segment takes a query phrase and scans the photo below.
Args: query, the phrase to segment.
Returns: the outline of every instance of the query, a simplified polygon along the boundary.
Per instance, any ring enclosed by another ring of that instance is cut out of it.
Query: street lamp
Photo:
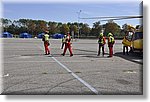
[[[80,17],[80,13],[83,11],[79,10],[81,11],[77,12],[78,16],[78,38],[79,40],[80,30],[79,23]]]

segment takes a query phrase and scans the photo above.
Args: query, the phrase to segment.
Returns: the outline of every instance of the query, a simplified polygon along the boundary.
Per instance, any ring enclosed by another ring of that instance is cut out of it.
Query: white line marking
[[[6,77],[10,75],[8,74],[7,74],[2,77]]]
[[[72,73],[70,74],[74,77],[87,87],[93,92],[96,94],[98,94],[98,91],[93,87],[86,82],[82,79],[79,77],[69,69],[64,65],[57,60],[56,58],[52,57],[52,59],[53,59],[66,70],[70,73]]]
[[[138,62],[142,62],[142,59],[133,59],[133,60]]]
[[[72,73],[70,74],[83,84],[87,87],[93,92],[96,94],[98,94],[98,92],[95,88],[90,85],[85,81],[79,77],[69,69],[55,58],[54,57],[50,57],[54,60],[67,71],[70,73]],[[41,48],[41,47],[37,45],[39,48],[43,50],[43,48]]]
[[[4,74],[6,75],[2,75],[1,77],[6,77],[10,75],[8,74]]]

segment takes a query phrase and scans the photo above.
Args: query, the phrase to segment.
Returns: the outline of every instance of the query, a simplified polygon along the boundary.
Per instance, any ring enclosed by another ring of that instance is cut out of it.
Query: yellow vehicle
[[[143,50],[143,27],[141,26],[138,30],[137,28],[134,34],[133,33],[131,45],[133,51],[137,51],[137,50],[142,52]]]
[[[127,29],[125,34],[126,34],[122,42],[124,44],[127,46],[128,46],[132,49],[133,53],[134,51],[138,51],[142,52],[143,50],[143,27],[141,26],[140,25],[138,29],[137,27],[137,29],[129,25],[128,25]]]
[[[126,24],[124,24],[123,29],[124,29],[125,37],[124,37],[122,42],[125,46],[129,46],[131,50],[131,51],[135,52],[133,51],[138,51],[142,52],[143,50],[143,27],[138,25],[136,28],[130,25]],[[141,15],[137,16],[124,16],[108,17],[99,17],[83,18],[79,18],[82,19],[101,19],[98,21],[106,21],[111,22],[115,20],[131,19],[139,18],[143,19],[143,16]]]

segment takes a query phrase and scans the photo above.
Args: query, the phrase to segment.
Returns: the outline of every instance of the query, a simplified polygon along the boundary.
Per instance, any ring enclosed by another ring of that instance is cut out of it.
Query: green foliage
[[[40,33],[44,32],[45,30],[49,30],[50,34],[60,33],[65,34],[68,32],[74,32],[74,35],[77,36],[78,36],[78,32],[79,30],[80,28],[80,37],[87,37],[91,36],[94,37],[98,37],[99,33],[103,31],[101,30],[104,29],[104,34],[106,37],[109,32],[110,32],[114,34],[116,36],[124,36],[124,32],[123,32],[118,24],[113,22],[109,22],[103,25],[101,25],[99,21],[94,23],[92,28],[90,28],[88,24],[84,23],[79,23],[79,24],[76,22],[72,23],[72,22],[65,23],[59,22],[55,22],[49,21],[49,22],[42,20],[23,19],[22,19],[11,21],[12,20],[2,18],[2,23],[3,31],[7,31],[11,33],[16,35],[16,36],[23,32],[26,32],[32,34],[33,37],[38,35]],[[77,28],[79,27],[79,29]]]
[[[63,24],[61,28],[60,29],[61,33],[63,34],[67,34],[68,31],[69,33],[69,26],[67,24]]]
[[[106,35],[107,37],[108,33],[111,33],[115,36],[119,35],[120,31],[120,27],[117,23],[111,22],[110,23],[106,23],[104,33],[105,37]]]
[[[90,28],[88,24],[83,24],[80,30],[82,35],[85,36],[89,36],[90,32]]]
[[[98,37],[100,32],[101,32],[102,28],[102,26],[101,26],[99,21],[94,23],[93,22],[93,27],[91,31],[90,35]]]
[[[77,26],[72,24],[70,27],[70,32],[72,32],[73,31],[76,35],[78,32],[78,27]]]

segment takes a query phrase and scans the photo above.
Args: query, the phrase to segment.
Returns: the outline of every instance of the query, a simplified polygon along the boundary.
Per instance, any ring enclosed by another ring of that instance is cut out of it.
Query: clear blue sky
[[[81,9],[82,11],[79,17],[91,17],[110,16],[125,16],[140,15],[140,5],[139,7],[140,1],[136,1],[138,2],[120,2],[113,3],[115,2],[109,3],[103,3],[99,2],[91,3],[65,3],[67,2],[61,3],[52,3],[54,2],[48,3],[37,3],[35,2],[29,3],[5,2],[1,5],[3,5],[3,17],[12,20],[16,20],[24,18],[27,19],[34,19],[39,20],[52,21],[65,23],[70,22],[77,22],[78,20],[78,16],[77,11],[78,13]],[[122,25],[126,23],[130,24],[134,26],[138,24],[139,24],[139,19],[129,19],[131,20],[127,20],[115,21],[115,22],[122,26]],[[86,23],[90,25],[90,27],[92,26],[94,22],[98,21],[98,19],[94,19],[96,20],[80,20],[80,22]],[[101,22],[103,24],[107,22]]]

